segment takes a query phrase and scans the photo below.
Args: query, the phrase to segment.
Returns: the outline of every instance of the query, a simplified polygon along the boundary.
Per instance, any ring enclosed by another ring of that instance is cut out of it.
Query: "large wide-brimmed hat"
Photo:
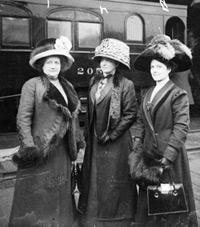
[[[38,43],[36,47],[32,52],[30,56],[30,60],[29,63],[33,68],[37,69],[36,65],[37,61],[43,58],[49,57],[52,56],[63,56],[65,60],[66,61],[62,62],[62,71],[65,71],[70,68],[74,61],[74,59],[71,55],[70,52],[72,45],[70,41],[67,37],[61,36],[60,38],[54,39],[56,38],[51,38],[42,40]]]
[[[187,70],[192,67],[192,57],[191,50],[184,44],[180,41],[176,39],[172,39],[168,36],[167,35],[159,34],[153,38],[147,46],[147,47],[136,59],[134,63],[134,67],[137,71],[138,70],[146,72],[149,72],[150,68],[150,64],[152,59],[156,59],[161,61],[162,62],[174,65],[176,65],[175,69],[173,69],[177,72],[179,72]]]
[[[110,58],[111,59],[116,61],[120,63],[121,68],[126,69],[130,69],[130,49],[128,45],[121,41],[116,39],[110,38],[105,38],[107,39],[103,39],[100,45],[96,47],[95,51],[95,55],[93,58],[93,59],[98,61],[99,62],[102,57]]]

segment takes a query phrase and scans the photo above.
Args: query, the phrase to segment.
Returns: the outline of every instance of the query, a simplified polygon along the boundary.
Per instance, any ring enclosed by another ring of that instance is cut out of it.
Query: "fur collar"
[[[43,77],[42,80],[46,89],[46,90],[43,96],[43,100],[47,101],[50,107],[57,110],[57,111],[62,113],[64,117],[65,120],[67,121],[73,117],[77,116],[78,113],[80,109],[80,104],[77,93],[76,92],[72,85],[65,79],[63,77],[59,77],[59,80],[65,92],[69,102],[67,106],[63,100],[63,99],[57,90],[51,82],[45,77]]]

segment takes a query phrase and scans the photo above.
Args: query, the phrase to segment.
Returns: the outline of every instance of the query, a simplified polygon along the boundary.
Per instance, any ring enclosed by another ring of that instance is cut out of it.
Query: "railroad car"
[[[102,39],[107,37],[120,39],[129,45],[131,52],[131,65],[134,59],[144,48],[146,43],[155,35],[159,33],[164,33],[168,35],[172,38],[177,38],[186,44],[187,40],[187,1],[168,1],[171,3],[166,3],[167,8],[163,8],[158,1],[114,0],[100,1],[102,0],[32,0],[18,1],[8,0],[6,1],[0,1],[0,101],[0,133],[10,133],[16,131],[16,116],[19,100],[21,88],[24,82],[37,74],[28,64],[30,53],[40,39],[51,37],[58,37],[62,35],[67,36],[71,41],[73,46],[71,52],[75,59],[75,62],[70,70],[65,75],[74,85],[79,95],[82,105],[82,109],[80,117],[81,126],[84,126],[87,100],[87,92],[89,80],[98,67],[92,60],[94,53],[94,48],[99,44]],[[127,77],[133,80],[137,91],[142,86],[147,86],[152,83],[150,76],[145,75],[132,69],[130,72],[126,73]],[[179,4],[170,4],[177,2]]]

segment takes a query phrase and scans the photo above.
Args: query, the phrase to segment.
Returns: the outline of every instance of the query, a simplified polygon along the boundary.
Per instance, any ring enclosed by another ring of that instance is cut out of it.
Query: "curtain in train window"
[[[143,38],[144,34],[143,35],[144,28],[142,27],[144,27],[142,19],[137,15],[133,15],[131,16],[127,19],[126,26],[126,39],[129,41],[143,42]]]
[[[72,37],[71,33],[72,35],[71,26],[71,22],[67,21],[60,21],[48,20],[48,37],[55,38],[57,38],[61,36],[65,36],[69,38],[70,41],[72,41]]]
[[[180,18],[176,17],[173,17],[169,19],[166,24],[166,31],[165,31],[167,35],[171,37],[173,39],[178,39],[184,43],[185,41],[185,26],[183,22]]]
[[[2,45],[5,46],[30,46],[30,42],[29,25],[29,19],[27,18],[6,17],[5,17],[2,17]]]
[[[78,46],[81,48],[95,48],[100,42],[101,35],[100,30],[101,32],[101,28],[100,24],[94,23],[79,22],[78,25]]]

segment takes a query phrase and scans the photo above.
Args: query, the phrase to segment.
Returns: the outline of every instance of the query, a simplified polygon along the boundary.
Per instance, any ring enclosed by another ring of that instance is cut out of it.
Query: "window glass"
[[[72,41],[71,33],[72,35],[71,28],[71,22],[65,21],[57,21],[49,20],[48,23],[48,37],[55,38],[62,36],[60,35],[68,37],[70,41],[71,39]]]
[[[140,17],[136,15],[132,15],[134,16],[129,17],[127,21],[126,32],[126,36],[127,40],[134,41],[138,41],[142,42],[143,40],[143,23]]]
[[[2,45],[7,46],[30,46],[29,27],[29,19],[25,18],[6,17],[3,17],[2,20]]]
[[[166,34],[172,38],[173,39],[178,39],[183,42],[186,40],[184,40],[185,38],[185,26],[181,19],[180,19],[177,17],[172,17],[174,18],[170,18],[167,22],[166,27]]]
[[[78,25],[78,35],[79,39],[78,41],[79,47],[83,48],[87,48],[88,47],[93,48],[97,46],[100,42],[101,36],[101,25],[96,23],[91,23],[79,22]]]

